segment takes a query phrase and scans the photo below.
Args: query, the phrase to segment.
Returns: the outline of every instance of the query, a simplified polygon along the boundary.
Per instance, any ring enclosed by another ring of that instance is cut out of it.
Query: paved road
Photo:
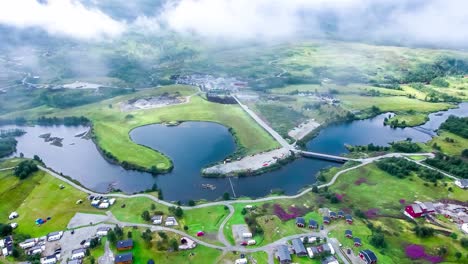
[[[287,149],[293,149],[293,147],[280,135],[265,122],[255,113],[251,110],[246,105],[242,104],[240,100],[235,96],[233,96],[234,98],[241,107],[246,112],[261,126],[276,140],[280,143],[281,146]]]
[[[419,165],[429,169],[432,170],[436,171],[446,176],[447,177],[451,178],[455,180],[459,180],[459,178],[449,174],[439,169],[433,167],[426,164],[422,163],[422,161],[417,161],[407,158],[406,159],[408,160],[416,163],[419,164]]]
[[[230,204],[225,205],[229,208],[230,212],[228,216],[224,219],[219,228],[218,231],[217,237],[220,242],[227,246],[230,246],[230,244],[228,240],[226,238],[224,234],[224,229],[226,224],[233,215],[235,212],[235,211],[234,207]]]

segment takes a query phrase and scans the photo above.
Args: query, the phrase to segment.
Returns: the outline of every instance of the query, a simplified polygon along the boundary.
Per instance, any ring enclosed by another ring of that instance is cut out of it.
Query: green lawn
[[[209,263],[213,263],[221,256],[221,251],[203,246],[198,244],[194,250],[180,251],[176,252],[160,251],[155,247],[155,241],[158,235],[153,233],[153,242],[149,245],[142,239],[141,235],[142,229],[132,229],[132,238],[134,241],[134,250],[128,251],[133,253],[135,264],[146,264],[148,260],[153,259],[157,263],[165,264],[180,263],[202,264]],[[170,233],[167,233],[170,238],[180,239],[180,237]],[[125,229],[125,235],[129,229]]]
[[[468,139],[462,137],[452,133],[445,131],[439,131],[439,135],[433,138],[433,139],[427,144],[431,146],[435,143],[439,146],[441,147],[441,151],[449,155],[457,156],[461,155],[461,153],[464,149],[468,149]],[[445,138],[449,138],[454,140],[454,142],[448,142]]]
[[[0,203],[0,214],[3,219],[7,219],[9,214],[15,210],[21,216],[13,221],[19,224],[16,232],[28,234],[34,237],[45,235],[50,232],[65,229],[69,221],[76,212],[103,213],[92,207],[88,202],[78,205],[75,202],[80,199],[85,200],[87,195],[41,171],[35,173],[25,180],[20,180],[12,174],[12,171],[0,172],[0,200],[5,201]],[[51,220],[41,226],[37,226],[34,221],[38,218],[46,218],[51,216]],[[59,187],[61,183],[66,187],[62,191]]]

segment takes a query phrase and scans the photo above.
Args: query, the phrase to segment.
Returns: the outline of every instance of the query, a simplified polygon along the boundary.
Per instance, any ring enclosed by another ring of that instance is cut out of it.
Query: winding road
[[[242,204],[264,202],[282,199],[294,199],[302,196],[310,192],[313,188],[308,188],[300,193],[290,196],[282,196],[268,197],[251,200],[236,200],[211,202],[190,207],[188,206],[180,206],[185,210],[194,210],[194,209],[220,205],[227,206],[230,212],[223,220],[219,227],[217,235],[217,240],[221,242],[223,246],[212,244],[192,236],[183,231],[176,229],[162,226],[158,226],[147,224],[123,222],[118,220],[112,216],[111,223],[123,226],[133,226],[149,228],[153,231],[162,231],[171,232],[188,237],[197,242],[198,244],[225,252],[236,251],[243,253],[252,253],[262,251],[268,253],[269,263],[273,263],[275,248],[279,245],[287,243],[290,239],[299,238],[305,235],[314,236],[319,236],[328,238],[326,230],[319,232],[308,232],[285,237],[261,247],[252,248],[236,245],[231,245],[224,234],[224,230],[227,223],[236,212],[232,204],[243,203]],[[384,155],[370,158],[360,159],[361,163],[355,166],[337,172],[329,182],[318,186],[318,188],[323,188],[331,186],[335,183],[340,176],[352,170],[368,165],[381,159],[393,157],[400,157],[405,158],[429,169],[436,170],[453,179],[457,178],[444,172],[421,163],[421,161],[417,161],[407,158],[413,156],[420,156],[433,157],[433,153],[417,153],[413,154],[401,153],[391,153]],[[161,200],[154,196],[147,194],[137,194],[131,195],[116,193],[118,194],[104,194],[91,191],[80,185],[70,180],[43,166],[39,166],[39,169],[83,192],[92,195],[120,198],[124,198],[145,197],[166,206],[176,206],[178,205]],[[338,240],[329,239],[338,255],[345,264],[350,264],[340,250]],[[7,168],[1,170],[12,169],[14,168]]]

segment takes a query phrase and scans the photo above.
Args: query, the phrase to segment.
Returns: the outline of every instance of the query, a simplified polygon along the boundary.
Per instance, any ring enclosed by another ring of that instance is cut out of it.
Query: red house
[[[425,202],[427,203],[417,203],[406,206],[405,211],[407,214],[414,218],[418,218],[428,214],[432,214],[436,212],[435,208],[433,204],[429,202]]]
[[[361,259],[362,260],[367,264],[376,264],[378,260],[377,259],[376,255],[370,250],[363,250],[359,252],[359,255]]]

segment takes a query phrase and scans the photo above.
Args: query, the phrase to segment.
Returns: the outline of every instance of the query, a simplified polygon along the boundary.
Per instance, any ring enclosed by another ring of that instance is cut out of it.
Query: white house
[[[244,233],[242,235],[243,238],[252,238],[253,236],[253,234],[248,232]]]
[[[72,251],[71,259],[73,260],[76,259],[81,259],[85,257],[86,255],[86,249],[80,248],[81,249],[76,249]]]
[[[247,243],[249,245],[255,245],[256,244],[256,240],[250,239],[252,240],[248,240]]]
[[[54,264],[58,262],[58,260],[56,256],[54,255],[49,256],[45,257],[40,260],[41,262],[41,264]]]
[[[109,201],[109,203],[111,206],[115,203],[116,199],[115,198],[111,198]]]
[[[47,241],[52,242],[50,241],[55,241],[60,240],[63,234],[63,231],[59,231],[57,232],[53,232],[48,234],[47,237]]]
[[[108,232],[111,228],[109,227],[99,227],[97,230],[96,235],[99,236],[107,236]]]
[[[9,220],[12,220],[18,217],[20,215],[16,212],[12,212],[9,216]]]
[[[461,228],[464,233],[467,234],[468,234],[468,223],[463,223],[465,224],[462,224]]]
[[[31,247],[33,248],[29,249],[28,254],[31,255],[40,254],[45,250],[45,246],[34,246],[36,247]]]
[[[456,185],[461,188],[463,189],[467,189],[468,187],[468,179],[459,179],[455,181],[455,185]]]
[[[154,225],[158,225],[162,224],[163,216],[161,215],[155,215],[157,216],[153,216],[151,219],[151,220]]]
[[[177,221],[176,221],[175,217],[169,216],[171,217],[167,217],[165,223],[166,226],[173,226],[178,225]]]
[[[98,206],[100,202],[100,200],[93,200],[91,203],[92,206]]]
[[[37,242],[37,239],[33,238],[29,239],[28,239],[20,243],[19,246],[23,249],[27,249],[35,246]]]
[[[105,202],[101,203],[100,203],[98,207],[100,209],[105,209],[109,208],[110,204]]]
[[[248,262],[249,261],[245,258],[240,258],[242,259],[237,259],[235,260],[235,264],[247,264]]]
[[[16,222],[12,223],[9,225],[13,228],[11,229],[16,229],[18,227],[18,223],[14,223]]]

